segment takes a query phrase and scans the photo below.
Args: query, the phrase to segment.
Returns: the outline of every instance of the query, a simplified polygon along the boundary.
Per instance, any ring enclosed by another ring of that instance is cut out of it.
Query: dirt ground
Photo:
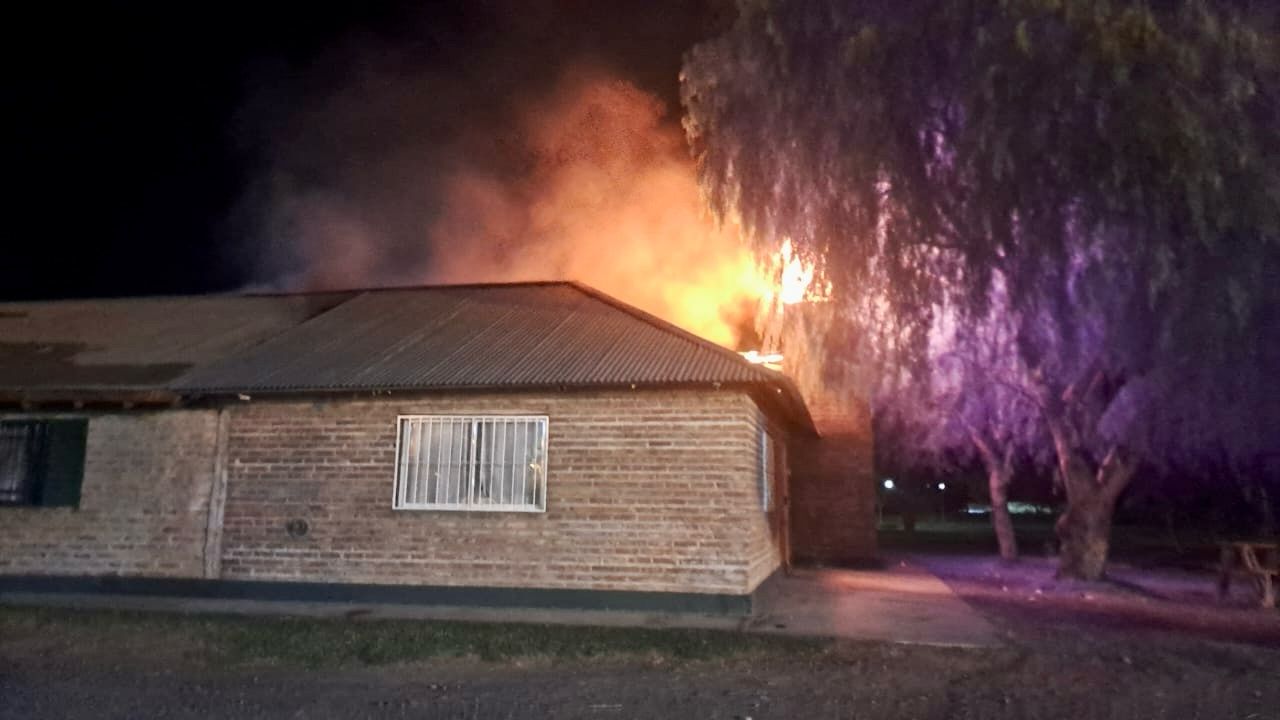
[[[1258,635],[1234,644],[1209,638],[1207,634],[1121,622],[1093,622],[1040,601],[996,602],[969,588],[969,593],[1003,633],[1004,648],[973,650],[852,642],[824,645],[811,652],[783,651],[687,662],[644,652],[597,658],[551,659],[534,656],[488,661],[465,657],[376,666],[357,662],[314,670],[286,663],[212,663],[162,622],[154,630],[131,628],[126,638],[75,623],[8,624],[0,627],[0,718],[623,718],[1113,718],[1217,718],[1280,720],[1280,644]]]
[[[1119,560],[1109,563],[1106,582],[1061,581],[1054,578],[1056,559],[1045,557],[1024,557],[1015,564],[1007,564],[989,555],[911,553],[910,560],[930,570],[973,607],[1010,628],[1053,624],[1064,628],[1114,629],[1127,632],[1148,631],[1153,634],[1176,634],[1190,638],[1280,646],[1280,612],[1260,609],[1256,589],[1242,578],[1234,581],[1226,598],[1218,597],[1214,572],[1207,570],[1145,565]]]

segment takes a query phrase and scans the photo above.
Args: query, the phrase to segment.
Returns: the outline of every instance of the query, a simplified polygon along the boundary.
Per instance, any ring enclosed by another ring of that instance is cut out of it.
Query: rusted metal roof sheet
[[[348,293],[295,296],[257,297],[227,296],[165,297],[0,303],[0,390],[78,389],[163,389],[194,367],[218,361],[278,335],[352,296]]]

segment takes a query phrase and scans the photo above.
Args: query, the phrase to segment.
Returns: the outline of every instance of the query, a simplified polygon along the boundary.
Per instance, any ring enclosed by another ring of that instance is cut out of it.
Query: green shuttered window
[[[0,420],[0,505],[55,506],[78,507],[83,477],[88,423],[86,418],[42,419]]]

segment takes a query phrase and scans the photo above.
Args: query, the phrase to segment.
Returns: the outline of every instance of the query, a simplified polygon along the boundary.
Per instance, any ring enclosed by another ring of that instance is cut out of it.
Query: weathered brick
[[[257,401],[232,408],[229,445],[229,477],[223,540],[223,576],[228,578],[347,582],[747,593],[779,564],[758,495],[756,430],[762,414],[745,394],[725,391],[641,391],[555,394],[485,394],[335,401]],[[397,414],[539,414],[549,416],[547,511],[541,514],[394,510],[391,506]],[[284,524],[295,518],[307,520],[310,530],[304,538],[289,537]]]
[[[168,410],[151,412],[75,414],[89,419],[84,476],[80,508],[0,507],[0,574],[114,575],[200,577],[203,572],[203,555],[217,421],[217,411],[189,410]]]
[[[782,562],[780,533],[789,520],[795,554],[805,560],[874,552],[869,428],[857,417],[826,426],[840,431],[823,441],[780,442],[785,436],[744,393],[709,390],[515,394],[472,394],[315,400],[260,399],[226,408],[225,505],[220,524],[208,529],[211,497],[221,497],[215,482],[219,419],[218,410],[91,413],[81,508],[0,508],[0,574],[105,574],[342,582],[749,593]],[[397,414],[546,414],[549,418],[548,496],[545,514],[392,510]],[[761,510],[759,467],[761,428],[779,440],[769,477],[776,503],[768,514]],[[311,530],[302,539],[289,536],[284,525],[296,517],[307,521]]]
[[[800,563],[852,564],[864,562],[876,557],[875,490],[873,471],[873,451],[870,413],[865,403],[849,398],[808,398],[809,407],[822,439],[799,437],[792,438],[789,455],[792,478],[791,536],[793,558]]]

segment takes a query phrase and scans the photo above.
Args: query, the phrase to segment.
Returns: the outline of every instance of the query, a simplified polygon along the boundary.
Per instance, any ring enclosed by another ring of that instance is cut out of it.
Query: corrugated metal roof
[[[253,348],[191,370],[172,384],[180,390],[207,392],[287,391],[329,389],[437,389],[537,386],[774,382],[777,374],[744,361],[738,355],[595,292],[570,283],[475,286],[453,286],[367,291]]]
[[[225,358],[283,332],[352,296],[344,293],[265,297],[226,296],[162,297],[0,303],[0,389],[162,389],[194,367]]]
[[[190,395],[282,392],[656,386],[736,384],[768,389],[769,399],[808,425],[808,415],[793,385],[781,374],[746,362],[739,355],[575,282],[445,286],[294,295],[0,303],[0,389],[152,389]]]

